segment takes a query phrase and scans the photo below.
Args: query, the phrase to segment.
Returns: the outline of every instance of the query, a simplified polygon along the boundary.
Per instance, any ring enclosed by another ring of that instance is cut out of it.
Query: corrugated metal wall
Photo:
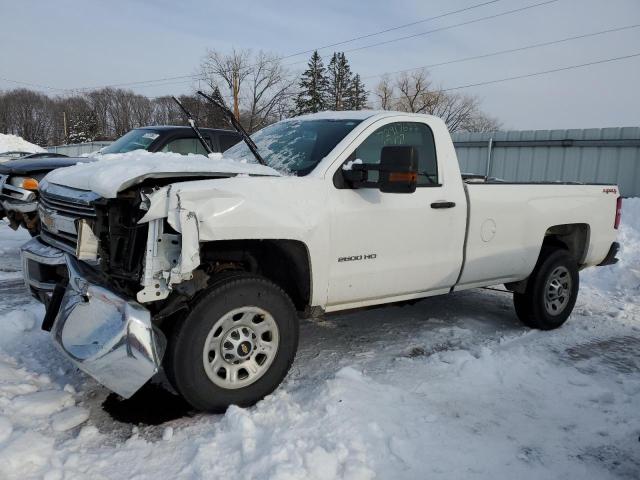
[[[551,181],[618,184],[623,196],[640,196],[640,127],[625,127],[620,128],[520,131],[511,131],[488,133],[454,133],[454,143],[463,173],[481,174],[509,181]]]
[[[46,147],[47,151],[51,153],[58,153],[63,154],[69,156],[78,156],[80,155],[94,152],[112,143],[111,141],[96,141],[92,142]]]

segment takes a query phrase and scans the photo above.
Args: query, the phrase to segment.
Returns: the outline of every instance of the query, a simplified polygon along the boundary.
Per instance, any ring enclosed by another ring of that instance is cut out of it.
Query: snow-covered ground
[[[4,152],[14,151],[18,151],[34,153],[45,152],[45,149],[39,146],[29,142],[18,136],[10,134],[6,134],[0,133],[0,154]]]
[[[581,293],[574,313],[564,328],[551,332],[531,331],[518,323],[508,294],[483,289],[423,300],[412,306],[393,306],[328,317],[324,322],[303,322],[299,352],[289,377],[275,393],[250,409],[230,408],[225,415],[179,414],[181,407],[154,389],[146,392],[149,407],[135,414],[135,404],[118,404],[107,392],[60,357],[39,325],[44,309],[26,296],[20,281],[18,247],[28,236],[0,227],[0,479],[134,478],[353,479],[479,478],[502,479],[575,479],[640,478],[640,200],[625,201],[620,239],[624,244],[619,265],[584,271]],[[142,416],[158,404],[176,418],[159,425],[136,425],[115,420],[111,415]]]

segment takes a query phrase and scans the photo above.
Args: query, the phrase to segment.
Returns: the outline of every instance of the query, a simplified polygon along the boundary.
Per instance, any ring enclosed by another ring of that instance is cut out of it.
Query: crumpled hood
[[[115,198],[119,192],[143,181],[148,178],[174,178],[198,176],[209,177],[219,175],[223,176],[241,174],[267,176],[281,176],[276,170],[263,165],[224,159],[221,154],[212,154],[208,157],[201,155],[182,155],[174,153],[155,153],[139,150],[122,154],[103,155],[98,157],[99,161],[77,165],[52,171],[44,178],[47,182],[78,189],[92,191],[105,198]]]

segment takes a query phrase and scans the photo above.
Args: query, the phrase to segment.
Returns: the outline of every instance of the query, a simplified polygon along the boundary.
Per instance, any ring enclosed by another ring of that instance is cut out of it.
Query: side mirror
[[[416,191],[418,172],[418,151],[412,146],[386,146],[382,148],[379,169],[379,181],[378,183],[380,191],[386,193],[412,193]]]

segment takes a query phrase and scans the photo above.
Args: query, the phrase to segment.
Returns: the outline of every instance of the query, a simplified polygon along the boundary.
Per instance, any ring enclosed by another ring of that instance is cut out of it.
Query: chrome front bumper
[[[66,266],[68,282],[60,302],[51,301],[49,308],[55,308],[59,303],[59,311],[46,313],[54,317],[51,333],[56,345],[75,365],[107,388],[128,399],[159,370],[166,343],[164,335],[152,325],[150,312],[137,302],[126,299],[100,284],[91,269],[62,251],[44,244],[36,237],[22,247],[25,282],[32,291],[51,296],[55,286],[32,278],[29,272],[35,271],[31,262],[38,262],[44,266],[60,265],[61,260]],[[45,290],[40,290],[44,283]]]

